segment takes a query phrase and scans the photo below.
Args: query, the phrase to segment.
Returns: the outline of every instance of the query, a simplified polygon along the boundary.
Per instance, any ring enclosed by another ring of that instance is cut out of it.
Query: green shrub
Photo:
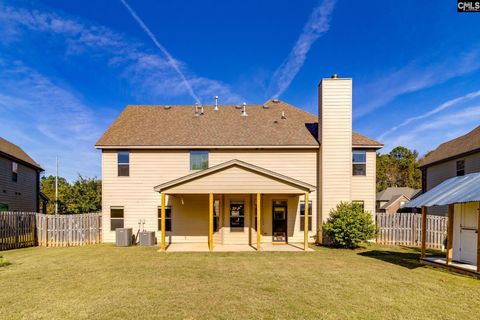
[[[323,226],[324,233],[327,239],[328,244],[339,247],[350,248],[357,248],[361,243],[374,238],[376,236],[377,230],[370,212],[364,212],[360,205],[356,203],[341,202],[336,208],[331,210],[330,215],[327,221]]]
[[[7,260],[2,257],[4,256],[0,256],[0,267],[6,266],[11,264],[9,263],[11,262],[5,261]]]

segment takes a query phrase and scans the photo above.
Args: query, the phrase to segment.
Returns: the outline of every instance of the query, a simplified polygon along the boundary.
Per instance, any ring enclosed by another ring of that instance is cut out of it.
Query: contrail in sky
[[[337,0],[324,0],[321,5],[315,8],[312,12],[309,19],[305,25],[302,32],[297,40],[288,57],[279,67],[275,72],[271,81],[268,91],[273,93],[273,97],[279,97],[289,86],[303,65],[307,55],[313,43],[323,34],[329,30],[330,24],[330,17],[333,11],[336,1]]]
[[[169,65],[176,71],[182,80],[183,83],[187,89],[189,93],[194,99],[198,104],[200,101],[198,97],[193,90],[191,85],[183,73],[175,60],[166,49],[165,47],[160,44],[156,37],[136,13],[129,5],[125,0],[120,0],[123,5],[124,5],[131,15],[137,22],[140,26],[147,34],[158,49],[160,49],[165,56]]]
[[[460,97],[455,98],[450,100],[443,103],[437,107],[423,114],[416,116],[408,118],[398,125],[393,127],[377,137],[377,140],[382,140],[386,136],[397,130],[402,127],[406,126],[412,122],[426,118],[438,113],[459,103],[473,99],[480,96],[480,89],[479,91],[475,91]]]

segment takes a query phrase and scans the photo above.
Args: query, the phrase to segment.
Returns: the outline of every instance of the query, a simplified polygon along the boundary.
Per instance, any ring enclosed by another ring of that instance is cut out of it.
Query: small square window
[[[457,176],[461,176],[465,175],[465,160],[460,160],[456,162],[456,174]]]
[[[111,207],[110,212],[110,219],[111,231],[115,231],[118,228],[123,228],[124,226],[124,208],[122,207]]]
[[[351,202],[354,204],[360,206],[360,207],[362,211],[366,210],[364,208],[364,201],[362,200],[355,200]]]
[[[12,180],[13,182],[17,182],[18,180],[18,163],[14,162],[12,162]]]
[[[193,150],[191,151],[190,152],[190,170],[199,170],[208,169],[209,155],[208,151],[204,150]]]

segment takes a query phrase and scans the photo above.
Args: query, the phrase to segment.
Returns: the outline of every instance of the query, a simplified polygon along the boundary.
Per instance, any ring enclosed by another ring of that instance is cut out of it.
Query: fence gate
[[[377,243],[392,245],[419,246],[421,245],[421,231],[422,215],[413,213],[398,213],[394,214],[384,213],[376,213],[376,223],[379,230],[379,233],[377,237]],[[443,249],[447,233],[448,217],[427,215],[427,234],[426,243],[427,247],[435,249]]]

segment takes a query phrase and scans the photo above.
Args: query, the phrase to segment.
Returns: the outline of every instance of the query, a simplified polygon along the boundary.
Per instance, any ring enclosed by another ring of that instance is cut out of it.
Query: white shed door
[[[477,209],[475,203],[469,203],[461,206],[462,213],[461,213],[460,236],[460,250],[459,255],[461,261],[472,264],[476,264],[477,248],[477,240],[478,216]]]

